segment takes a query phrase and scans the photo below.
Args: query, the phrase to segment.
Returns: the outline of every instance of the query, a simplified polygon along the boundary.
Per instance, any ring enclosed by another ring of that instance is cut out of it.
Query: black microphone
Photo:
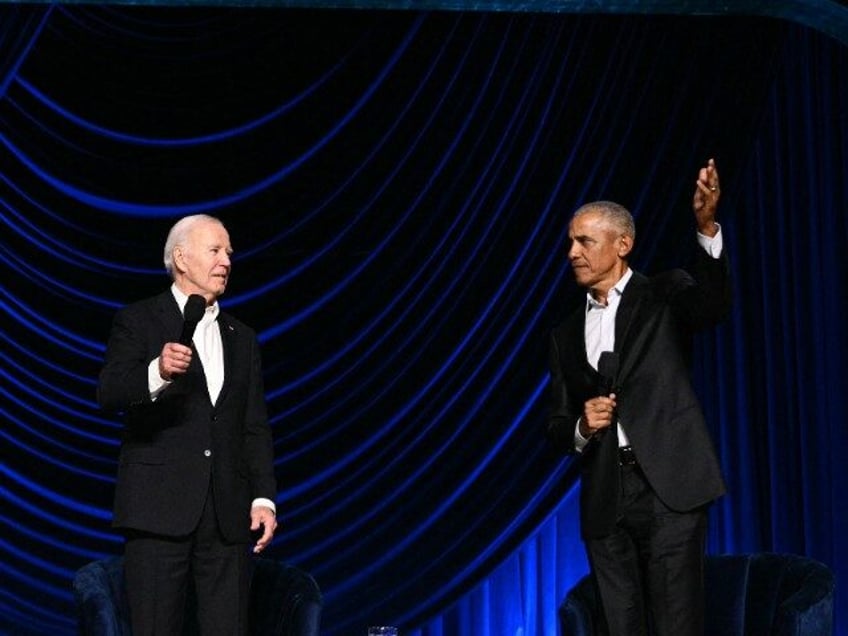
[[[615,388],[619,367],[619,355],[612,351],[602,351],[598,361],[597,369],[599,374],[598,391],[598,395],[607,397],[618,389]],[[599,439],[607,432],[608,428],[604,428],[595,434]],[[617,419],[617,412],[612,412],[613,422],[614,426]]]
[[[197,325],[204,315],[206,307],[206,300],[202,295],[196,294],[192,294],[188,298],[183,311],[184,319],[181,333],[178,342],[185,346],[191,347],[193,335]]]
[[[619,354],[612,351],[603,351],[600,355],[597,368],[600,377],[598,385],[599,395],[608,396],[616,390],[615,388],[619,367]]]

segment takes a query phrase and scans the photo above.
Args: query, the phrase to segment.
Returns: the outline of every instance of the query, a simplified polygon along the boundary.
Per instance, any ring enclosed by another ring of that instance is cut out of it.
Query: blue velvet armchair
[[[832,636],[833,630],[834,574],[828,566],[810,558],[789,554],[757,553],[759,554],[708,556],[705,563],[706,617],[705,636]],[[600,607],[590,576],[585,576],[569,591],[559,608],[560,629],[562,636],[595,636],[599,621]]]
[[[322,598],[318,585],[310,575],[293,566],[267,559],[255,559],[252,564],[249,616],[251,634],[257,636],[319,636]],[[87,636],[131,636],[124,585],[122,557],[110,557],[87,564],[76,572],[73,584],[80,634]],[[192,611],[187,611],[186,636],[197,633]]]

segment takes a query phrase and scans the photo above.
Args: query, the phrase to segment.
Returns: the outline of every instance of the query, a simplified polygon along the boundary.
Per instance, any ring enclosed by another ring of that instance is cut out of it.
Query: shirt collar
[[[608,291],[608,305],[611,299],[610,296],[614,294],[616,304],[633,275],[633,271],[628,267],[626,271],[613,287]],[[591,292],[587,292],[587,304],[586,308],[587,312],[594,308],[604,308],[607,306],[600,303],[593,298]]]
[[[179,289],[174,282],[171,286],[171,291],[179,307],[181,313],[184,313],[185,308],[188,298],[188,296]],[[205,313],[202,322],[209,322],[214,321],[219,316],[220,308],[217,299],[212,305],[205,308]]]

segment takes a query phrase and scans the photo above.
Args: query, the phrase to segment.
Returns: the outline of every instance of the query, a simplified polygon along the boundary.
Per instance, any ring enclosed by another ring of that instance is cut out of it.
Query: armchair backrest
[[[745,555],[724,555],[707,557],[705,565],[705,583],[707,591],[707,634],[832,634],[834,578],[832,570],[821,562],[799,555],[769,553],[756,553]]]
[[[320,628],[320,618],[322,606],[322,597],[319,587],[311,575],[294,566],[267,559],[257,559],[253,561],[254,569],[252,574],[250,599],[251,633],[258,636],[273,634],[279,636],[318,636]]]
[[[77,571],[72,584],[80,630],[80,634],[103,636],[131,636],[128,607],[125,591],[123,572],[123,557],[108,557],[87,564]]]
[[[742,636],[746,634],[767,634],[779,636],[828,635],[833,634],[833,610],[834,576],[832,570],[824,564],[804,556],[770,553],[707,556],[705,562],[706,614],[705,632],[707,636]],[[559,608],[560,625],[563,636],[591,636],[602,610],[591,577],[585,576],[569,591]]]

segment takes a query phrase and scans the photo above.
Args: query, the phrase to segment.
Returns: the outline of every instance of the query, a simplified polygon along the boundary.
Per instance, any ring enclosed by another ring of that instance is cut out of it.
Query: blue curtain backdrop
[[[612,198],[632,208],[637,220],[636,268],[649,273],[679,263],[693,231],[689,203],[698,167],[713,155],[723,176],[721,213],[737,289],[733,316],[698,341],[694,372],[731,490],[712,510],[710,553],[770,550],[810,555],[832,566],[837,574],[837,634],[848,633],[848,594],[839,582],[848,576],[846,383],[844,370],[848,226],[848,53],[838,37],[786,21],[752,17],[564,15],[543,13],[1,5],[0,10],[0,312],[0,472],[0,633],[72,634],[75,626],[70,584],[75,568],[122,549],[109,525],[120,424],[97,410],[93,390],[114,310],[168,285],[160,263],[165,233],[177,217],[199,211],[219,216],[230,228],[237,256],[225,306],[260,332],[276,458],[282,526],[269,553],[313,572],[325,594],[324,634],[363,635],[369,622],[398,623],[409,636],[554,636],[557,603],[586,568],[577,528],[575,466],[545,445],[546,331],[580,294],[571,281],[564,250],[568,214],[585,199]]]

